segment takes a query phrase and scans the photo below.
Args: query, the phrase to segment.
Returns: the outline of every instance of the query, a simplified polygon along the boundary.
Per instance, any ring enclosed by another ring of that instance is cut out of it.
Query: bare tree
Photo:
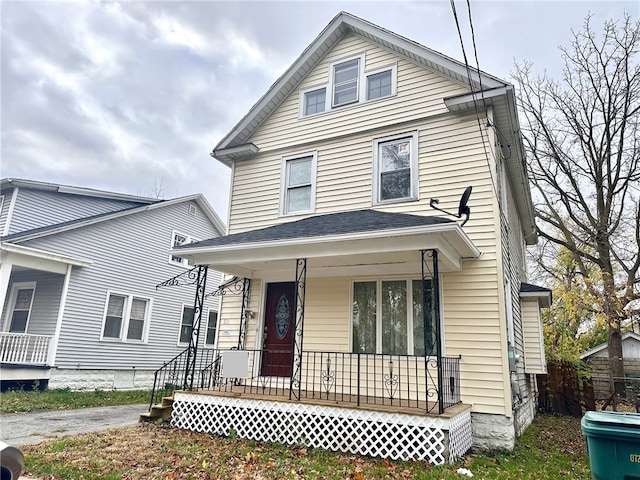
[[[598,310],[608,324],[608,348],[610,372],[615,393],[624,394],[621,325],[640,313],[640,253],[640,66],[639,61],[640,23],[626,14],[621,22],[606,21],[600,36],[593,31],[588,15],[580,32],[573,32],[569,47],[560,48],[564,62],[563,75],[559,82],[545,75],[534,77],[530,64],[516,65],[514,79],[519,91],[519,106],[522,117],[524,142],[533,191],[538,230],[545,252],[558,252],[563,246],[571,253],[591,295],[599,300]]]

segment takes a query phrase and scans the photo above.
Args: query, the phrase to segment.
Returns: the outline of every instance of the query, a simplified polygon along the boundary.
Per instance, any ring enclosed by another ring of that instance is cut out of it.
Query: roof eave
[[[215,246],[192,247],[186,246],[169,251],[198,264],[206,264],[217,270],[228,273],[247,275],[249,270],[246,265],[252,262],[265,262],[301,258],[317,258],[333,256],[345,256],[383,251],[387,252],[425,249],[436,248],[443,256],[442,260],[453,270],[461,270],[461,261],[479,258],[482,254],[458,224],[453,222],[445,224],[361,232],[346,234],[276,240]]]

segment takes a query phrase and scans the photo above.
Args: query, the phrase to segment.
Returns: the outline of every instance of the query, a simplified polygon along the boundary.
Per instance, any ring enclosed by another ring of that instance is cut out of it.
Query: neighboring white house
[[[173,424],[192,429],[226,434],[232,429],[243,437],[315,446],[382,457],[424,459],[436,463],[456,459],[473,445],[478,448],[512,448],[516,438],[534,418],[536,373],[546,373],[540,309],[550,304],[550,291],[527,283],[525,249],[537,240],[513,86],[378,26],[344,12],[339,14],[214,149],[213,157],[231,168],[229,235],[175,248],[173,253],[234,277],[231,285],[243,280],[243,295],[224,295],[215,353],[201,385],[207,391],[175,393]]]
[[[31,387],[36,380],[40,387],[69,387],[75,389],[150,388],[153,383],[153,372],[163,364],[186,349],[191,335],[195,290],[193,285],[156,290],[156,285],[193,267],[187,260],[169,252],[170,248],[193,241],[220,236],[226,228],[203,196],[199,194],[168,200],[163,200],[35,181],[6,178],[0,181],[0,303],[2,310],[0,321],[0,377],[3,387]],[[218,299],[208,298],[204,312],[207,334],[201,336],[202,346],[212,346],[217,325]],[[212,290],[217,287],[220,276],[213,271],[208,280]]]
[[[580,358],[591,365],[592,369],[592,376],[594,388],[594,393],[597,399],[603,399],[609,397],[611,391],[611,381],[609,372],[608,349],[608,344],[605,342],[583,353]],[[623,359],[625,376],[630,382],[634,382],[640,388],[640,335],[633,332],[627,332],[622,335],[622,341]]]

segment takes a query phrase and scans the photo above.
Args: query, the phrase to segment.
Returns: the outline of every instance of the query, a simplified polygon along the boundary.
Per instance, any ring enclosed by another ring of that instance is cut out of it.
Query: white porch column
[[[13,264],[9,261],[5,252],[0,252],[0,313],[3,314],[0,318],[0,330],[4,324],[4,306],[6,299],[9,283],[11,273]]]
[[[72,269],[72,264],[67,264],[65,276],[60,302],[55,331],[49,346],[48,359],[47,364],[54,367],[60,335],[68,291]]]

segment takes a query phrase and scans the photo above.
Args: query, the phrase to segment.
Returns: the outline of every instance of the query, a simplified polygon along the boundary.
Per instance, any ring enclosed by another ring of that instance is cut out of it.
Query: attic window
[[[312,115],[318,113],[325,112],[326,92],[326,88],[322,88],[313,90],[303,93],[304,101],[304,116]]]
[[[193,216],[196,216],[197,212],[197,207],[193,205],[189,205],[188,213]]]
[[[333,97],[332,104],[334,107],[353,103],[358,101],[358,87],[360,58],[356,58],[351,60],[334,65],[332,74],[333,84]]]
[[[333,110],[337,110],[346,107],[386,98],[396,95],[397,79],[397,63],[365,72],[365,53],[354,57],[340,60],[329,64],[328,81],[325,85],[316,85],[300,91],[299,110],[300,118],[312,116]]]

